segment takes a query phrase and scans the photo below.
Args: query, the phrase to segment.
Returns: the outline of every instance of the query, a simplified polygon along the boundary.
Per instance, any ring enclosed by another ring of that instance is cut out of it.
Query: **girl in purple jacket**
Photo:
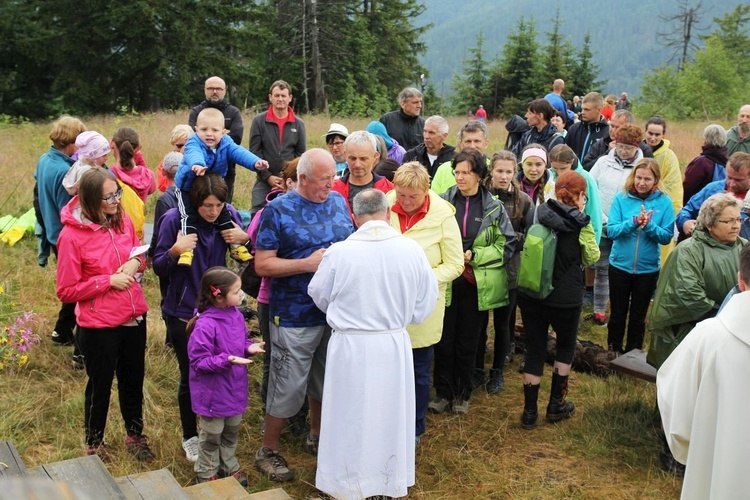
[[[189,381],[193,411],[201,417],[201,428],[198,439],[199,453],[194,469],[199,483],[230,476],[235,477],[243,486],[247,486],[247,477],[241,470],[235,454],[242,415],[247,407],[248,382],[246,368],[252,361],[244,356],[263,353],[263,342],[255,343],[248,337],[243,315],[237,308],[244,300],[240,277],[226,267],[214,267],[207,270],[201,280],[196,316],[189,321],[187,328],[188,335]]]

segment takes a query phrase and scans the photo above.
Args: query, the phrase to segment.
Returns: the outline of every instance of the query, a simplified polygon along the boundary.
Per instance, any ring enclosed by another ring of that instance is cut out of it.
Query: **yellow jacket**
[[[117,178],[117,183],[123,192],[121,200],[121,204],[124,212],[128,215],[132,222],[137,236],[140,241],[142,241],[144,233],[143,232],[145,222],[144,207],[144,203],[142,200],[131,187]]]
[[[437,304],[432,314],[421,324],[407,326],[413,348],[421,348],[433,345],[439,341],[442,334],[443,320],[446,301],[446,289],[462,272],[464,268],[463,248],[459,227],[455,217],[455,208],[449,203],[430,190],[428,194],[430,202],[430,206],[426,216],[403,234],[417,242],[423,248],[437,278],[439,289]],[[392,227],[401,232],[398,214],[392,211],[390,223]],[[386,194],[390,204],[394,205],[396,201],[395,189]]]
[[[678,214],[682,207],[683,193],[683,177],[677,156],[670,148],[670,141],[664,138],[662,147],[653,152],[654,158],[659,165],[661,174],[660,190],[671,198],[675,216]],[[661,262],[665,262],[666,258],[674,247],[674,240],[668,244],[662,246],[661,257]]]

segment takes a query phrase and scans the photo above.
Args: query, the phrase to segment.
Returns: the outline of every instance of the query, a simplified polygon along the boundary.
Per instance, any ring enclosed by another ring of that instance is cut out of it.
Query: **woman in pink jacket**
[[[117,374],[120,408],[127,432],[126,447],[141,461],[151,461],[155,458],[143,433],[143,384],[145,368],[146,322],[147,304],[138,279],[145,268],[145,255],[132,255],[139,242],[132,223],[120,205],[122,190],[110,172],[100,167],[94,167],[81,176],[78,194],[62,209],[61,220],[64,226],[58,240],[57,296],[65,303],[76,303],[75,312],[80,331],[79,342],[84,358],[88,380],[85,392],[85,429],[88,454],[97,454],[106,462],[110,458],[103,440],[113,379]]]

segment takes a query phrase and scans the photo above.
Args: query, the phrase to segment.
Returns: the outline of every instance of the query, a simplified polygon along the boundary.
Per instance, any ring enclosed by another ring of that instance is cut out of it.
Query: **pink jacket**
[[[140,283],[134,283],[125,290],[116,290],[110,287],[110,277],[122,264],[128,260],[131,249],[140,245],[132,223],[127,215],[123,214],[124,233],[120,233],[83,219],[77,195],[61,211],[62,230],[58,239],[57,296],[64,303],[76,303],[75,311],[78,325],[88,328],[109,328],[122,325],[146,313],[148,308]]]
[[[154,175],[147,167],[136,165],[133,169],[128,171],[117,165],[112,165],[111,170],[119,179],[132,188],[145,203],[148,196],[156,190],[156,183]]]

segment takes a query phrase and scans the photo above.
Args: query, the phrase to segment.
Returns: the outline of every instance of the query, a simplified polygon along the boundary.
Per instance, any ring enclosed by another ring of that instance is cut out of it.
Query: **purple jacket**
[[[196,226],[198,241],[191,266],[178,266],[176,260],[171,257],[169,250],[174,244],[180,228],[180,215],[178,209],[169,209],[160,220],[158,236],[152,264],[154,271],[158,276],[171,278],[162,306],[164,314],[184,319],[192,319],[202,275],[208,268],[216,266],[226,266],[226,254],[229,247],[221,236],[217,226],[202,219]],[[243,226],[238,213],[231,205],[226,206],[237,225]]]
[[[189,382],[193,411],[198,415],[211,418],[236,416],[245,413],[248,401],[248,378],[246,365],[233,364],[228,361],[228,356],[248,357],[247,348],[254,342],[247,335],[247,330],[243,316],[236,307],[220,308],[209,306],[197,319],[188,340]]]

